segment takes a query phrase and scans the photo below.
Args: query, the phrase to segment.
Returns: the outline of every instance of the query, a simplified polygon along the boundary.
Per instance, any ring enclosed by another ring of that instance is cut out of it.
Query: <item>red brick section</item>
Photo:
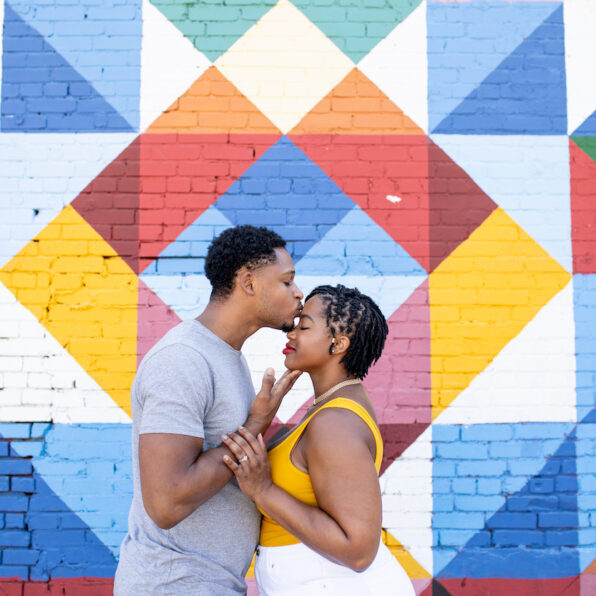
[[[573,576],[568,578],[538,579],[490,578],[475,579],[471,578],[457,578],[434,580],[430,586],[424,590],[420,596],[589,596],[579,592],[579,584]]]
[[[429,173],[429,271],[433,270],[454,250],[469,237],[472,232],[480,226],[497,207],[496,203],[478,187],[468,174],[434,143],[430,140],[428,161]]]
[[[0,596],[112,596],[113,592],[113,578],[96,578],[82,577],[80,578],[74,578],[54,579],[47,582],[23,582],[4,578],[0,578]]]
[[[139,279],[138,295],[137,326],[137,367],[145,355],[162,336],[169,330],[181,321],[177,314],[167,305],[144,283],[142,279]]]
[[[140,273],[174,240],[190,225],[281,137],[276,134],[183,134],[144,134],[136,139],[81,192],[72,205],[123,258],[136,273]]]
[[[596,139],[584,142],[586,150],[579,147],[574,141],[570,139],[570,162],[572,245],[573,257],[573,273],[589,274],[596,273]],[[594,148],[590,151],[592,158],[586,151]]]
[[[140,155],[141,147],[140,138],[137,138],[98,175],[79,195],[71,204],[74,209],[97,231],[128,264],[133,270],[137,272],[139,238],[138,219],[140,180]]]
[[[332,178],[347,196],[351,198],[382,228],[428,271],[430,263],[429,257],[428,170],[428,138],[423,135],[290,135],[290,139]]]

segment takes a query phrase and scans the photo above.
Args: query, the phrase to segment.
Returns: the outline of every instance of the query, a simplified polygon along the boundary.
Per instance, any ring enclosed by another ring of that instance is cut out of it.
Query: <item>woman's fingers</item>
[[[255,454],[260,455],[261,448],[255,436],[249,431],[245,428],[240,426],[238,432],[247,442],[253,450]]]
[[[230,433],[229,436],[222,435],[222,439],[224,443],[230,450],[237,460],[239,460],[246,455],[249,455],[242,447],[235,438],[241,439],[247,446],[250,449],[246,441],[234,433]]]
[[[229,456],[225,455],[223,457],[224,462],[232,472],[236,475],[240,469],[240,466],[235,462]]]

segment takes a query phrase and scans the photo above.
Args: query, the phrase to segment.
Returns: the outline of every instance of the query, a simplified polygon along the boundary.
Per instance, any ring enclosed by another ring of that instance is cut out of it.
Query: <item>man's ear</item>
[[[333,339],[336,339],[332,346],[332,353],[338,355],[345,354],[350,345],[350,339],[344,335],[340,335]]]
[[[237,285],[244,293],[248,295],[253,296],[255,292],[254,287],[254,281],[255,281],[253,273],[246,269],[244,269],[237,273],[236,280]]]

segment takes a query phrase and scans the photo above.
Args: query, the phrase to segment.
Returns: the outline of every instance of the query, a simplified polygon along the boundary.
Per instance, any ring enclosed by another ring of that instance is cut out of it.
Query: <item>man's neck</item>
[[[237,304],[233,304],[231,300],[210,300],[204,311],[196,319],[212,332],[236,350],[240,350],[246,340],[260,328],[258,324],[247,317],[246,311]]]

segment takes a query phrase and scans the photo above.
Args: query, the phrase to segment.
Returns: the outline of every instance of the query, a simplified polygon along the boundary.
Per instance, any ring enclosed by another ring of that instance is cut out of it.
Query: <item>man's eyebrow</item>
[[[290,269],[292,270],[288,270],[281,274],[284,275],[295,275],[295,273],[296,273],[294,269]]]
[[[304,318],[308,318],[310,320],[314,323],[314,320],[309,315],[305,314],[301,314],[300,317],[300,319]]]

